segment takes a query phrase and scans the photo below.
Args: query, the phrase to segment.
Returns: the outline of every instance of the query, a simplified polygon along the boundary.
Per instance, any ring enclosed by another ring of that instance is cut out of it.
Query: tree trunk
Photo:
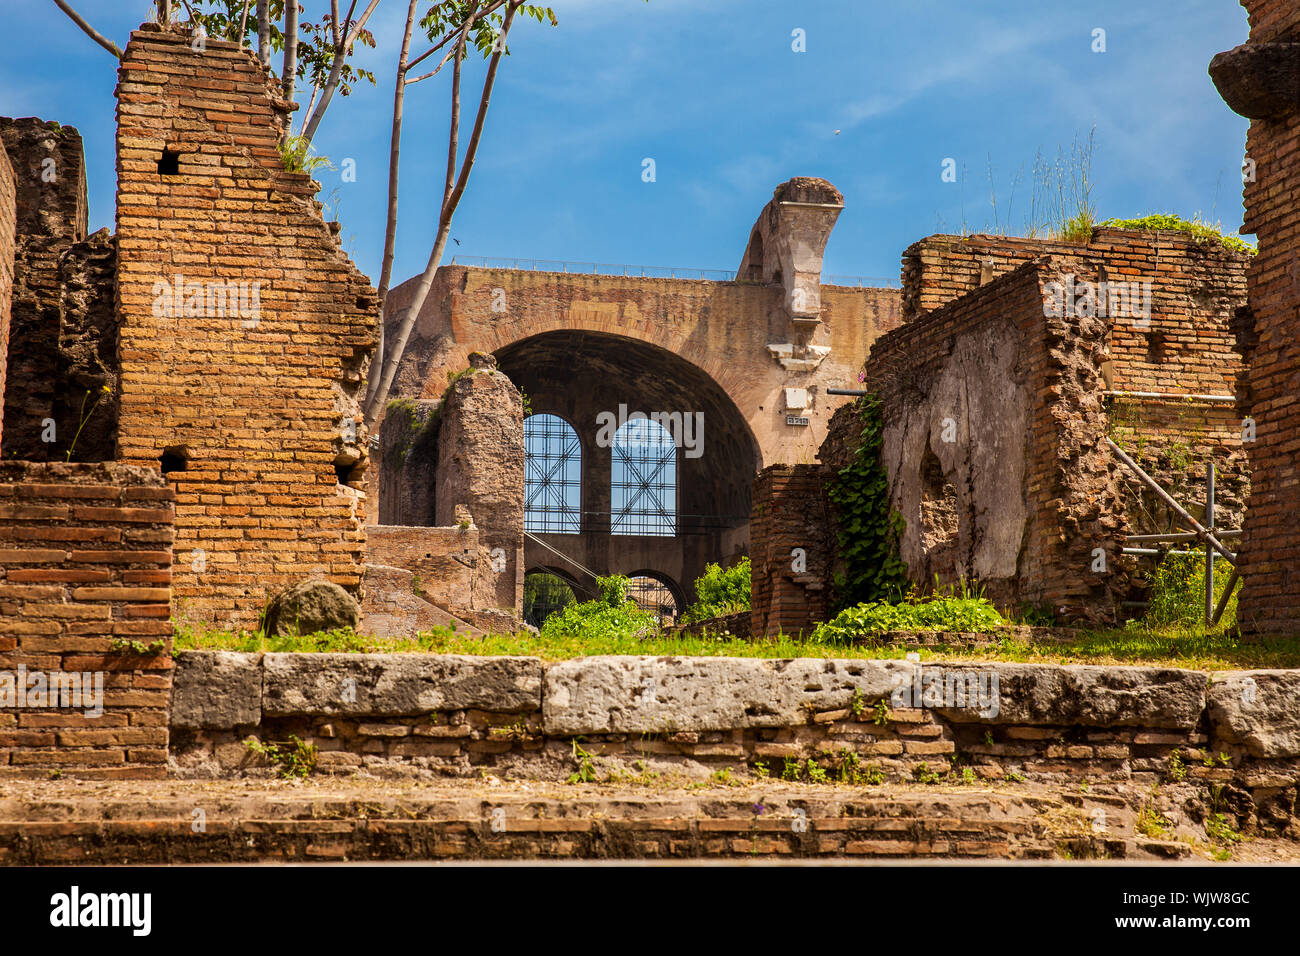
[[[308,144],[312,140],[321,120],[338,85],[343,65],[357,34],[364,26],[380,0],[370,0],[366,9],[358,18],[355,24],[346,30],[343,42],[335,48],[335,55],[327,81],[323,89],[320,101],[310,118],[305,123],[302,135]]]
[[[442,257],[450,230],[452,218],[463,193],[473,166],[503,49],[514,15],[525,0],[510,0],[500,34],[500,49],[492,55],[485,79],[476,119],[459,175],[453,187],[449,176],[447,194],[440,213],[439,228],[434,247],[411,302],[397,330],[395,339],[384,358],[379,387],[368,402],[365,411],[366,422],[372,426],[386,401],[414,324],[425,302]],[[454,141],[458,124],[460,59],[464,53],[465,38],[458,41],[460,48],[453,53],[456,71],[453,78],[454,97],[451,136]]]
[[[269,66],[272,53],[270,35],[269,0],[257,0],[258,42],[258,57],[263,66]]]
[[[418,0],[410,0],[406,25],[400,52],[396,77],[390,153],[388,189],[388,204],[385,240],[378,291],[380,321],[375,352],[381,368],[384,352],[384,330],[386,318],[386,299],[389,288],[395,249],[395,239],[397,220],[400,142],[409,51],[413,31]],[[379,376],[371,376],[367,386],[366,399],[367,405],[378,388]]]
[[[283,99],[291,102],[294,96],[297,66],[298,32],[298,7],[297,0],[286,0],[285,10],[284,49],[284,64],[282,78]]]

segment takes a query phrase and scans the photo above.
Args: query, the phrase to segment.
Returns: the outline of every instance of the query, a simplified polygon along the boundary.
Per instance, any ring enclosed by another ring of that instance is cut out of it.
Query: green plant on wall
[[[836,575],[836,609],[887,597],[907,586],[907,569],[899,554],[899,540],[905,525],[902,517],[890,507],[888,478],[880,459],[883,428],[880,399],[870,394],[859,400],[857,406],[863,422],[859,445],[852,462],[840,471],[828,487],[828,495],[838,512],[837,536],[839,556],[846,568],[844,575]]]

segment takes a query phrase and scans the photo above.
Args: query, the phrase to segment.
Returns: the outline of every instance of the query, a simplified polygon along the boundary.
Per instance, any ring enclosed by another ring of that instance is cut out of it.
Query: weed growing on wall
[[[859,445],[853,461],[829,483],[828,496],[838,511],[837,533],[839,557],[847,571],[836,575],[834,600],[837,608],[881,599],[892,593],[900,592],[907,584],[907,569],[899,554],[899,540],[905,525],[902,517],[890,507],[888,478],[880,459],[883,428],[880,399],[873,395],[859,399],[858,406],[863,423]]]
[[[1202,220],[1199,215],[1190,221],[1173,214],[1153,214],[1142,217],[1127,219],[1109,219],[1099,224],[1103,227],[1128,230],[1172,230],[1188,233],[1198,240],[1204,242],[1213,241],[1218,242],[1230,250],[1251,255],[1257,254],[1256,248],[1235,235],[1224,235],[1219,223],[1211,224]]]
[[[681,623],[692,623],[751,609],[751,559],[747,556],[733,567],[724,569],[715,563],[708,564],[704,574],[695,580],[695,588],[699,600],[681,616]]]

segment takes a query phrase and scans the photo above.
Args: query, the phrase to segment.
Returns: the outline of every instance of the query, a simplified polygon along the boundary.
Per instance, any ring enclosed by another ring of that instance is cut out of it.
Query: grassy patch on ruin
[[[490,634],[481,638],[447,629],[427,631],[410,638],[378,639],[346,630],[291,637],[271,638],[252,632],[229,632],[176,622],[175,650],[216,649],[251,652],[421,653],[531,656],[553,661],[596,655],[703,656],[773,658],[899,659],[913,651],[924,661],[1161,665],[1203,670],[1300,667],[1300,638],[1278,638],[1247,644],[1222,631],[1205,632],[1194,627],[1126,628],[1085,632],[1071,644],[1020,642],[1009,638],[978,648],[943,646],[918,647],[836,643],[787,634],[752,642],[727,636],[672,636],[656,633],[640,637],[620,633],[605,635]]]

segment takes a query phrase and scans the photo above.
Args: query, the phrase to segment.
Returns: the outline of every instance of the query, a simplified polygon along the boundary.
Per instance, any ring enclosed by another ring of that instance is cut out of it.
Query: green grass
[[[848,645],[785,635],[753,642],[729,637],[652,635],[641,639],[620,633],[601,636],[579,635],[490,634],[480,639],[467,633],[441,629],[424,632],[413,638],[375,639],[346,630],[288,638],[267,638],[256,633],[219,631],[176,621],[175,650],[200,649],[369,653],[406,652],[482,655],[523,655],[554,661],[594,655],[719,656],[783,659],[798,658],[902,659],[908,652],[917,652],[923,661],[999,661],[1037,663],[1156,664],[1203,670],[1300,667],[1300,638],[1278,638],[1245,645],[1221,631],[1208,633],[1195,627],[1127,628],[1084,633],[1069,646],[1015,642],[1005,639],[983,648],[879,646]]]
[[[1105,227],[1128,230],[1169,230],[1185,232],[1202,241],[1216,241],[1229,250],[1254,255],[1257,249],[1237,236],[1224,234],[1219,224],[1211,224],[1202,220],[1199,215],[1190,221],[1174,214],[1154,214],[1143,217],[1128,219],[1109,219],[1100,223],[1100,227]]]

